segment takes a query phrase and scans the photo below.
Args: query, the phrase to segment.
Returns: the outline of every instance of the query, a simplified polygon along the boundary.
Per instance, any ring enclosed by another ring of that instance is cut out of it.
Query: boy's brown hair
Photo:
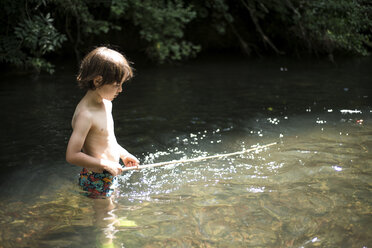
[[[80,88],[88,90],[89,89],[93,90],[105,84],[120,83],[124,80],[126,81],[133,77],[133,71],[131,67],[128,62],[123,55],[116,51],[105,47],[98,47],[93,50],[85,56],[81,63],[79,73],[77,77],[77,81]],[[93,81],[97,76],[101,76],[102,80],[97,87],[94,85]]]

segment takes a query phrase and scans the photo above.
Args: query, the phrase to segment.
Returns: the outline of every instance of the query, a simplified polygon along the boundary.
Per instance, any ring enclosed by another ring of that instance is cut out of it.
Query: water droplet
[[[319,240],[318,239],[317,237],[313,238],[312,241],[313,243]]]
[[[331,167],[333,168],[333,169],[337,171],[342,171],[342,167],[335,165]]]

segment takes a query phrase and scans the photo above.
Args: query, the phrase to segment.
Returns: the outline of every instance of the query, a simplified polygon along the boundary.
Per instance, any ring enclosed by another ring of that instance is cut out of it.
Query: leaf
[[[137,225],[135,221],[124,219],[126,218],[120,218],[119,217],[117,226],[122,227],[137,227]]]

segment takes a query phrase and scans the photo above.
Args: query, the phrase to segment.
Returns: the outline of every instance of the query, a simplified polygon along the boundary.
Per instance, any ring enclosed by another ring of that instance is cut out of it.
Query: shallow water
[[[104,230],[94,224],[92,201],[80,195],[76,185],[79,168],[64,162],[64,151],[71,131],[70,122],[74,107],[83,93],[74,86],[74,71],[66,68],[53,77],[43,76],[34,81],[24,78],[6,78],[0,86],[1,102],[4,119],[2,123],[1,158],[0,247],[97,247],[97,237],[108,229],[115,235],[114,241],[115,247],[372,247],[371,167],[372,129],[371,118],[372,114],[371,101],[372,61],[368,59],[351,59],[332,64],[316,61],[292,61],[280,59],[253,61],[218,57],[205,59],[180,66],[151,68],[138,67],[133,81],[125,87],[121,96],[114,101],[115,130],[119,143],[139,158],[143,164],[232,152],[274,142],[279,143],[269,148],[238,156],[192,163],[180,164],[129,173],[120,176],[116,207],[111,214],[121,221],[121,225],[108,227]]]

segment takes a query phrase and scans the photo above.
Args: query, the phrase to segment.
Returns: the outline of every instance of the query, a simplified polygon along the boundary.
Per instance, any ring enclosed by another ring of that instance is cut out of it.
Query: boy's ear
[[[95,87],[99,87],[102,81],[102,76],[99,75],[97,76],[93,79],[93,83]]]

